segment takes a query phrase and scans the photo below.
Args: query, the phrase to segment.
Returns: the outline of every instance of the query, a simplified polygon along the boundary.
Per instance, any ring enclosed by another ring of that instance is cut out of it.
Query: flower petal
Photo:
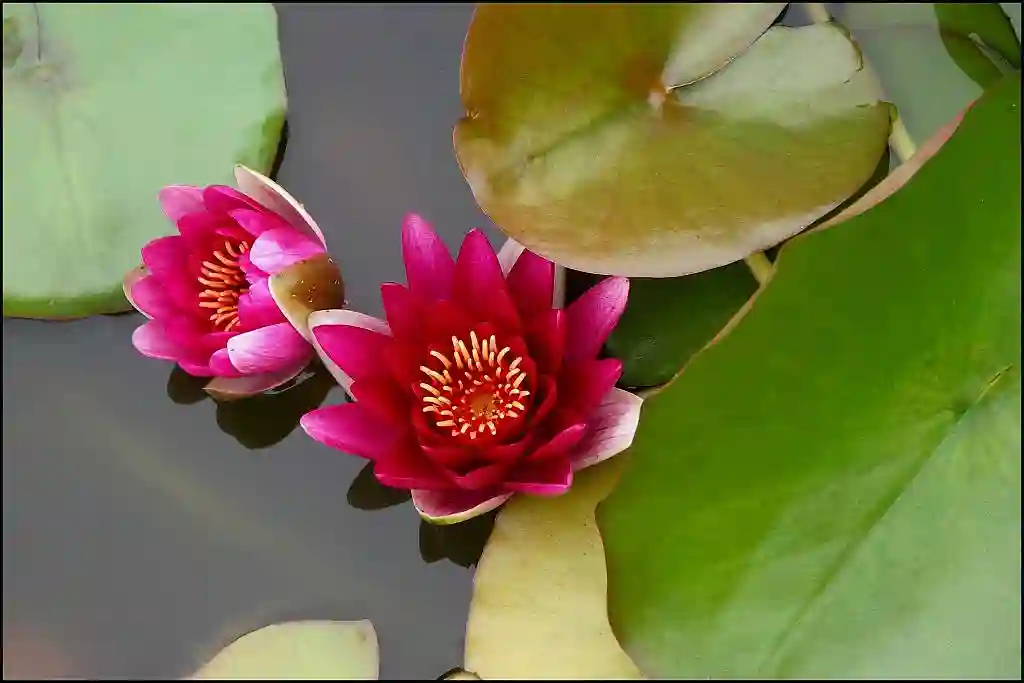
[[[618,359],[607,358],[600,360],[592,360],[567,362],[558,380],[559,402],[555,409],[570,423],[585,422],[607,394],[615,385],[621,375],[622,365]]]
[[[243,376],[243,374],[232,362],[227,348],[222,348],[213,352],[209,359],[208,366],[215,377],[236,378]]]
[[[182,348],[168,337],[163,324],[156,321],[150,321],[136,328],[132,335],[132,344],[142,355],[152,358],[163,360],[177,360],[182,354]]]
[[[381,296],[386,318],[389,325],[395,336],[418,340],[423,336],[424,328],[420,307],[414,294],[407,288],[395,283],[386,283],[381,286]]]
[[[554,288],[554,264],[528,250],[524,250],[508,274],[507,287],[521,318],[525,321],[552,308]]]
[[[293,379],[305,368],[308,363],[304,362],[277,372],[256,374],[237,377],[216,377],[204,387],[205,391],[217,400],[228,401],[244,398],[262,393],[281,385]]]
[[[410,434],[406,433],[404,438],[399,441],[385,453],[374,461],[374,474],[378,481],[387,486],[403,489],[422,489],[433,490],[446,488],[452,485],[446,474],[424,455],[416,441]],[[392,432],[399,432],[396,428],[392,426]]]
[[[409,419],[410,402],[408,394],[402,391],[389,375],[383,375],[362,378],[351,385],[350,391],[353,399],[386,421],[393,423],[400,423]]]
[[[560,495],[566,492],[571,486],[573,478],[573,468],[568,459],[560,458],[536,460],[526,461],[520,465],[509,475],[504,484],[505,490],[539,496],[549,496]]]
[[[317,224],[301,204],[279,185],[269,178],[242,165],[236,165],[235,170],[236,183],[240,190],[259,203],[282,217],[294,228],[307,234],[326,246],[324,236]]]
[[[564,347],[565,327],[564,310],[550,309],[532,320],[526,334],[526,341],[531,357],[534,361],[540,373],[546,375],[555,375],[559,372],[562,365]]]
[[[496,494],[492,491],[467,491],[454,489],[444,490],[414,490],[411,493],[413,503],[417,511],[423,519],[431,523],[444,525],[458,523],[489,512],[504,504],[513,494],[508,493]]]
[[[187,267],[189,255],[187,247],[180,235],[172,235],[154,239],[142,248],[141,255],[143,263],[149,271],[162,279],[181,278]]]
[[[345,404],[322,407],[311,411],[302,416],[300,424],[305,432],[314,439],[328,446],[354,455],[372,460],[377,460],[393,449],[402,434],[395,426],[384,421],[358,403],[345,403]]]
[[[641,397],[614,387],[608,392],[603,400],[588,419],[587,432],[583,439],[574,450],[571,457],[572,465],[576,471],[599,463],[625,450],[631,445],[637,429],[643,401]]]
[[[186,360],[179,359],[177,363],[179,367],[187,373],[195,377],[210,377],[214,375],[208,363],[198,363]]]
[[[482,231],[475,229],[469,232],[463,240],[456,264],[453,280],[453,297],[480,321],[490,322],[509,332],[518,332],[520,327],[519,318],[507,288],[505,280],[492,247]]]
[[[455,265],[450,252],[428,222],[418,215],[410,213],[405,217],[402,228],[402,247],[407,279],[410,290],[429,300],[451,299],[452,294],[452,285]]]
[[[526,461],[539,461],[568,456],[581,441],[587,432],[587,425],[579,422],[564,429],[529,455]]]
[[[272,275],[294,264],[324,253],[324,247],[322,243],[298,231],[288,228],[268,230],[257,237],[248,253],[251,264]]]
[[[302,361],[307,361],[313,356],[313,350],[304,338],[287,321],[240,334],[228,340],[227,349],[232,364],[244,374],[251,374],[280,371]]]
[[[129,303],[139,312],[149,318],[154,317],[138,306],[131,291],[136,283],[150,275],[148,270],[144,265],[140,265],[126,273],[122,285],[124,294]]]
[[[249,209],[236,209],[229,212],[230,217],[245,231],[256,237],[268,231],[278,229],[290,229],[290,225],[282,218],[271,212]]]
[[[172,185],[163,188],[158,194],[158,200],[164,213],[170,221],[176,223],[182,217],[191,213],[200,213],[205,211],[205,205],[203,199],[203,188],[199,187],[182,185]]]
[[[287,321],[270,292],[268,281],[266,278],[257,280],[250,285],[247,293],[239,297],[238,304],[240,323],[243,329],[250,330]]]
[[[358,327],[374,332],[382,336],[391,337],[391,330],[386,322],[377,318],[357,312],[343,309],[326,309],[311,313],[308,320],[313,346],[322,362],[345,392],[350,394],[352,379],[335,361],[330,354],[320,343],[317,338],[317,329],[323,327],[341,326]]]
[[[565,355],[567,359],[584,359],[596,357],[604,343],[615,327],[626,305],[629,288],[629,280],[622,277],[609,277],[592,287],[566,309],[566,334]]]
[[[497,258],[503,274],[507,276],[525,249],[524,246],[513,239],[508,238],[497,254]]]
[[[129,300],[135,308],[150,318],[167,318],[184,315],[172,299],[159,280],[152,276],[148,276],[137,280],[130,288]]]
[[[256,201],[234,188],[223,185],[213,185],[204,188],[203,193],[204,204],[207,212],[218,214],[225,214],[238,209],[249,209],[260,210],[260,205]]]

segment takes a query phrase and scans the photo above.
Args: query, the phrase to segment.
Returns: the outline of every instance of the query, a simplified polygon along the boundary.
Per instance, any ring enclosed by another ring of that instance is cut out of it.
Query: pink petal
[[[566,309],[566,323],[567,327],[565,353],[567,359],[583,359],[596,357],[604,343],[615,327],[626,305],[629,287],[628,279],[621,277],[609,277],[592,287]]]
[[[187,268],[189,255],[187,247],[180,235],[174,235],[154,239],[142,248],[141,253],[143,263],[149,271],[162,279],[182,278]]]
[[[261,279],[267,279],[270,275],[252,264],[248,252],[241,254],[238,258],[239,266],[246,278],[251,282]]]
[[[388,324],[394,335],[418,340],[424,335],[424,322],[421,318],[421,309],[413,293],[403,286],[393,283],[386,283],[381,286],[381,295],[384,309]]]
[[[468,233],[464,239],[457,259],[453,281],[453,297],[479,320],[493,323],[506,331],[515,332],[519,330],[519,318],[507,289],[505,280],[493,249],[482,231],[475,229]]]
[[[213,373],[208,363],[198,363],[185,360],[179,359],[177,364],[187,373],[196,377],[209,377],[213,375]]]
[[[228,350],[224,348],[215,351],[210,357],[208,365],[214,376],[228,378],[238,378],[244,375],[232,362]]]
[[[354,327],[361,327],[390,337],[391,333],[387,323],[377,318],[353,311],[341,309],[328,309],[314,312],[310,314],[308,321],[311,333],[313,347],[321,361],[346,393],[350,393],[352,378],[340,368],[338,364],[332,359],[316,339],[316,328],[323,326],[344,325]]]
[[[564,429],[529,455],[527,460],[534,461],[547,460],[567,456],[580,442],[584,437],[587,431],[587,424],[579,423],[568,427]]]
[[[342,372],[354,382],[363,378],[382,374],[387,371],[386,351],[390,344],[390,336],[366,328],[347,325],[320,325],[312,328],[313,337],[325,356],[335,363]]]
[[[495,509],[507,501],[513,495],[509,493],[496,494],[492,491],[466,491],[454,489],[446,490],[419,490],[414,489],[411,493],[413,504],[423,519],[434,524],[452,524],[470,519]]]
[[[610,358],[599,360],[575,361],[566,364],[558,380],[559,404],[556,408],[571,422],[585,422],[615,384],[621,375],[622,365],[619,360]]]
[[[554,285],[554,264],[530,251],[523,251],[507,276],[507,286],[521,318],[525,321],[552,308]]]
[[[525,249],[523,245],[510,238],[508,238],[497,254],[497,258],[502,270],[503,274],[507,276]]]
[[[511,463],[505,462],[495,462],[478,467],[462,475],[452,476],[453,481],[461,489],[474,491],[487,490],[493,490],[506,479]]]
[[[228,212],[232,219],[245,231],[256,237],[271,230],[280,229],[289,230],[290,226],[280,217],[270,212],[247,209],[236,209]]]
[[[182,354],[181,346],[168,338],[164,325],[156,321],[150,321],[136,328],[133,333],[132,338],[133,345],[142,355],[152,358],[163,360],[177,360]]]
[[[433,229],[423,218],[415,214],[408,214],[405,218],[402,229],[402,248],[409,289],[428,300],[450,299],[452,295],[452,284],[455,267],[453,259],[447,248]]]
[[[300,420],[300,424],[306,433],[315,440],[328,446],[354,455],[372,460],[376,460],[391,451],[402,435],[401,430],[382,420],[364,407],[357,403],[347,403],[315,409],[305,414]]]
[[[203,200],[203,188],[183,185],[171,185],[163,188],[158,194],[158,199],[164,213],[170,221],[177,223],[179,219],[188,214],[195,213],[201,213],[205,211],[205,206]]]
[[[643,399],[633,394],[614,387],[606,395],[602,402],[589,417],[586,435],[573,451],[571,458],[574,469],[579,470],[596,464],[626,450],[631,444],[637,430]]]
[[[351,395],[359,403],[386,421],[393,423],[400,423],[409,419],[410,403],[408,394],[402,391],[389,375],[362,378],[351,385]]]
[[[149,318],[153,317],[139,307],[132,294],[132,289],[136,283],[149,275],[148,271],[143,264],[127,272],[122,283],[123,293],[130,304],[138,311]]]
[[[433,490],[452,486],[446,474],[425,456],[413,437],[408,435],[374,461],[374,476],[383,484],[394,488],[409,489],[424,489]],[[392,431],[399,431],[394,426]]]
[[[476,463],[480,456],[473,448],[455,445],[451,445],[451,441],[446,443],[449,445],[433,445],[421,444],[421,448],[428,458],[440,467],[453,473],[465,471],[475,463]]]
[[[573,478],[573,468],[568,459],[556,458],[537,461],[532,460],[522,463],[509,477],[504,484],[505,490],[539,496],[552,496],[564,494],[571,486]]]
[[[203,199],[207,212],[219,214],[225,214],[238,209],[250,209],[259,210],[261,207],[258,202],[231,187],[222,185],[207,186],[203,191]]]
[[[161,283],[153,276],[140,278],[130,287],[130,295],[129,299],[133,306],[149,318],[166,318],[183,315],[181,311],[165,290]]]
[[[216,377],[204,387],[205,391],[216,399],[224,401],[230,401],[262,393],[288,382],[301,372],[305,367],[307,363],[301,363],[274,373],[266,373],[250,375],[239,377]]]
[[[241,327],[250,330],[256,328],[268,326],[287,321],[271,294],[268,282],[266,278],[257,280],[249,286],[248,293],[240,296],[238,305]]]
[[[280,371],[294,365],[302,360],[308,361],[313,355],[312,349],[306,340],[286,321],[240,334],[228,340],[227,348],[232,364],[244,374],[250,374]]]
[[[324,236],[316,223],[302,205],[298,202],[285,190],[271,179],[242,165],[236,165],[235,170],[236,183],[240,190],[268,209],[282,217],[295,229],[305,233],[325,245]]]
[[[526,335],[526,341],[531,357],[534,361],[540,373],[550,375],[558,374],[562,364],[564,345],[565,328],[564,311],[557,309],[550,309],[533,319]]]
[[[270,230],[261,234],[255,241],[248,253],[250,262],[262,270],[272,275],[289,266],[325,252],[322,244],[314,239],[298,231],[288,228]]]
[[[217,236],[219,229],[231,223],[223,216],[204,212],[189,214],[179,219],[177,227],[182,238],[192,252],[207,253]]]

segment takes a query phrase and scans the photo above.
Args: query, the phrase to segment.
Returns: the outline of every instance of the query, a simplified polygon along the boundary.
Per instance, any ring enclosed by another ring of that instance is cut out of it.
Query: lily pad
[[[501,510],[476,572],[466,636],[465,668],[485,680],[534,679],[637,679],[640,673],[615,640],[608,622],[606,603],[606,572],[601,538],[594,519],[594,506],[610,492],[622,470],[624,459],[617,458],[579,473],[570,491],[562,496],[550,498],[516,496]]]
[[[458,160],[480,206],[503,231],[532,250],[573,269],[595,273],[661,277],[694,273],[730,263],[789,238],[846,199],[868,179],[886,148],[891,108],[880,100],[879,86],[845,31],[834,25],[768,28],[782,5],[712,3],[615,5],[481,4],[469,28],[462,64],[461,94],[466,115],[456,126],[454,137]]]
[[[1021,671],[1021,506],[1020,467],[1021,253],[1020,78],[1007,77],[970,109],[952,137],[900,190],[845,222],[798,237],[781,250],[774,276],[732,330],[693,359],[675,380],[646,402],[628,471],[597,514],[608,557],[610,618],[619,640],[646,674],[674,678],[1017,678]]]
[[[138,264],[140,248],[151,239],[172,230],[156,201],[157,191],[169,184],[232,184],[232,167],[238,162],[267,173],[274,159],[283,124],[286,100],[277,40],[276,13],[268,2],[237,5],[153,3],[126,4],[4,3],[3,138],[3,315],[64,319],[130,309],[121,289],[123,274]]]
[[[379,673],[378,642],[372,623],[366,620],[350,622],[318,621],[298,621],[270,625],[242,636],[223,649],[190,678],[197,680],[377,680]]]
[[[925,140],[1012,68],[1020,66],[1020,47],[1009,20],[997,3],[848,3],[843,6],[842,22],[854,35],[879,77],[889,99],[898,107],[900,116],[912,138],[917,141]]]

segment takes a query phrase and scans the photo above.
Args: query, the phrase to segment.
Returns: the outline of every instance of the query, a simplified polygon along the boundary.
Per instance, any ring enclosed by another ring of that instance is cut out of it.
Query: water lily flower
[[[381,287],[386,321],[349,310],[325,310],[312,313],[309,321],[318,354],[354,402],[320,408],[305,414],[300,423],[309,436],[327,445],[373,461],[375,477],[384,485],[410,490],[415,507],[426,520],[437,523],[456,523],[496,508],[514,494],[559,495],[570,488],[574,472],[622,452],[631,442],[638,423],[641,398],[614,387],[622,371],[619,360],[596,358],[625,307],[629,281],[618,276],[604,279],[563,310],[556,301],[555,265],[511,241],[496,255],[483,232],[474,229],[465,237],[456,261],[430,226],[417,215],[405,219],[402,240],[408,287],[388,282]]]
[[[143,265],[127,274],[123,291],[133,306],[151,320],[135,329],[132,340],[136,350],[149,357],[177,362],[190,375],[214,378],[205,389],[215,397],[229,399],[260,393],[291,380],[315,357],[307,322],[310,311],[344,305],[344,292],[340,272],[327,253],[323,233],[302,206],[275,182],[244,166],[235,167],[237,189],[225,186],[168,186],[158,196],[165,214],[176,226],[179,234],[157,238],[141,249]]]

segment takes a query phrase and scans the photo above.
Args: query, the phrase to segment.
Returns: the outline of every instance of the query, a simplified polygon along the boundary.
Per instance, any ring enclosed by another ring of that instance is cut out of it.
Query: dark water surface
[[[471,588],[470,568],[486,526],[454,530],[424,529],[409,502],[369,511],[400,499],[381,495],[365,472],[349,493],[365,462],[330,450],[289,427],[327,391],[326,403],[342,401],[341,390],[316,377],[292,392],[219,409],[167,363],[142,358],[129,341],[142,316],[131,314],[63,323],[3,321],[3,649],[5,676],[50,674],[83,677],[174,677],[186,675],[228,639],[269,622],[289,618],[371,619],[380,635],[382,678],[432,678],[461,663],[463,634]],[[343,270],[352,308],[379,315],[379,282],[404,279],[398,231],[404,213],[413,209],[430,219],[452,247],[471,226],[484,227],[497,245],[499,235],[480,214],[454,160],[450,131],[460,115],[458,80],[460,52],[473,5],[383,6],[280,5],[280,32],[290,104],[288,146],[278,178],[318,219]]]

